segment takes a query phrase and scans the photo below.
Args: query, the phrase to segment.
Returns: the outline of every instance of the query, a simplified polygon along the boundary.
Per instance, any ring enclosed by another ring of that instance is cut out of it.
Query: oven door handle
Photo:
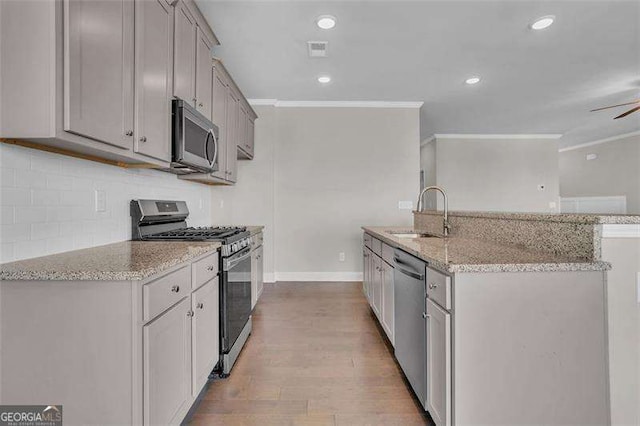
[[[239,263],[251,256],[251,252],[250,247],[247,247],[241,251],[242,252],[237,253],[232,257],[230,259],[226,259],[224,263],[224,270],[227,271],[231,269]]]

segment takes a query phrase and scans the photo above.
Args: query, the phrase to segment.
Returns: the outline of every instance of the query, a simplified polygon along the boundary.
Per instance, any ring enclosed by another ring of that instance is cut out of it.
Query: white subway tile
[[[18,169],[29,168],[30,164],[29,152],[30,150],[26,148],[7,145],[8,144],[0,144],[0,166],[3,168],[9,168]]]
[[[88,235],[75,235],[73,238],[73,244],[74,250],[86,248],[94,246],[93,237],[94,236]]]
[[[17,260],[35,257],[42,256],[46,251],[46,242],[43,240],[36,241],[24,241],[16,242],[14,246],[14,251],[15,259]]]
[[[60,222],[59,225],[60,236],[67,238],[72,239],[72,237],[81,233],[80,226],[75,222]]]
[[[27,241],[30,237],[30,224],[12,224],[10,225],[0,225],[0,241],[9,243],[10,242]]]
[[[0,169],[0,186],[5,187],[14,187],[15,185],[15,170],[10,168],[4,168],[4,167]]]
[[[14,215],[14,211],[15,207],[11,206],[1,206],[0,209],[0,224],[12,224],[15,222]]]
[[[54,190],[38,189],[33,189],[31,193],[33,205],[55,205],[59,204],[60,200],[60,195],[59,191]]]
[[[48,175],[46,183],[47,183],[47,188],[51,189],[66,190],[71,190],[74,178],[69,176],[56,175],[52,174]]]
[[[33,223],[31,226],[31,240],[38,240],[52,238],[59,236],[59,223]]]
[[[30,205],[31,199],[30,192],[28,189],[20,188],[2,188],[0,191],[0,205],[8,205],[19,206]]]
[[[45,173],[26,168],[24,169],[19,169],[15,170],[15,186],[18,188],[30,188],[32,189],[37,188],[41,189],[46,188],[47,176]]]
[[[61,172],[62,156],[49,153],[34,151],[31,155],[31,170],[47,173],[59,174]]]
[[[93,204],[93,195],[94,195],[92,191],[87,191],[76,190],[72,191],[60,191],[60,204],[62,205],[91,207]]]
[[[15,259],[14,252],[14,243],[6,243],[4,242],[0,244],[0,263],[9,262],[13,261]]]
[[[27,206],[15,206],[15,223],[26,223],[45,222],[47,218],[47,211],[45,207]]]
[[[73,213],[74,207],[68,206],[47,206],[47,216],[46,218],[47,222],[56,222],[73,221]]]
[[[73,250],[74,246],[72,237],[57,237],[55,238],[51,238],[46,240],[46,247],[47,253],[59,253]]]

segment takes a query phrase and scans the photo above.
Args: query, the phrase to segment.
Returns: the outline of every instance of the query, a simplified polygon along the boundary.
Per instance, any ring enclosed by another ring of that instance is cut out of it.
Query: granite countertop
[[[448,273],[475,272],[541,272],[564,271],[583,271],[606,270],[610,269],[610,264],[602,261],[590,261],[585,259],[562,256],[547,252],[532,250],[513,245],[482,240],[455,237],[439,238],[399,238],[390,233],[399,231],[418,232],[406,227],[363,227],[363,230],[393,247],[397,247],[426,261],[434,268]]]
[[[141,280],[160,273],[180,263],[187,262],[204,254],[216,250],[222,245],[218,242],[178,242],[156,241],[126,241],[112,244],[8,263],[0,265],[0,280],[45,280],[58,281],[75,280],[98,281],[114,281]]]
[[[264,227],[265,226],[246,226],[247,229],[250,233],[250,235],[254,235],[259,233],[263,231]]]
[[[591,214],[559,213],[537,213],[515,212],[492,212],[470,211],[450,211],[449,216],[469,217],[495,219],[558,222],[562,222],[586,224],[640,224],[640,215],[617,215],[613,214],[609,215]],[[437,215],[442,216],[444,212],[433,210],[425,210],[420,212],[414,211],[414,213],[419,214]]]

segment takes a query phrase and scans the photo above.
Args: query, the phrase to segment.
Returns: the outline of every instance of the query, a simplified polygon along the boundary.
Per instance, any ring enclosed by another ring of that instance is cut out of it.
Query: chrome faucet
[[[417,212],[422,212],[424,209],[423,203],[424,205],[424,194],[430,190],[434,190],[439,191],[443,195],[444,201],[443,231],[444,237],[448,236],[451,229],[451,226],[448,220],[448,198],[446,192],[441,188],[437,186],[428,186],[423,189],[420,194],[418,198],[417,205]]]

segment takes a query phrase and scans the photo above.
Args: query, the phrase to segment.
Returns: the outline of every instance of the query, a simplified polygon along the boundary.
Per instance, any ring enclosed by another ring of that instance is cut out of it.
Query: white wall
[[[40,256],[131,239],[131,223],[129,213],[130,199],[141,198],[170,199],[186,200],[191,213],[189,223],[196,226],[209,225],[211,217],[210,186],[180,181],[174,175],[150,170],[125,169],[108,165],[0,143],[0,217],[1,221],[0,236],[1,247],[0,262],[4,262]],[[96,189],[105,191],[107,203],[105,212],[95,212],[94,193]]]
[[[430,186],[437,185],[437,164],[436,160],[437,152],[437,144],[435,139],[431,139],[428,141],[423,141],[421,144],[420,153],[421,169],[425,174],[424,187]],[[429,191],[424,197],[424,206],[428,209],[434,209],[436,206],[438,194],[433,191]]]
[[[610,196],[624,195],[627,199],[627,213],[640,214],[640,135],[635,135],[610,142],[561,152],[559,157],[560,173],[560,196],[565,197]],[[586,158],[587,154],[597,154],[597,159],[588,161]]]
[[[256,123],[256,153],[254,161],[240,164],[239,182],[234,189],[214,188],[212,215],[215,223],[232,220],[265,225],[272,230],[272,241],[265,241],[265,270],[268,279],[289,280],[343,280],[360,278],[362,269],[361,238],[363,225],[412,225],[411,210],[398,210],[398,200],[414,201],[418,193],[419,147],[419,109],[381,108],[317,108],[255,107],[261,118]],[[339,252],[345,252],[345,262],[339,262]],[[273,259],[267,254],[272,247]],[[221,199],[225,207],[218,207]]]
[[[557,211],[559,191],[557,140],[549,139],[470,139],[438,138],[436,142],[437,184],[447,191],[449,198],[449,209],[454,210],[541,212]],[[542,192],[536,187],[541,183],[545,188]],[[550,207],[550,203],[556,203],[555,208]]]

